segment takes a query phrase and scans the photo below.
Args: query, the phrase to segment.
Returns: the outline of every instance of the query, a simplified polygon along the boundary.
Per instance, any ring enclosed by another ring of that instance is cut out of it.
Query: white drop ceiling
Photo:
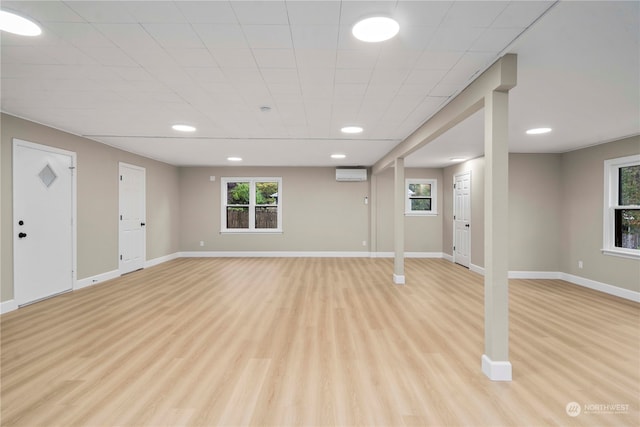
[[[518,53],[518,85],[510,93],[510,150],[514,152],[562,152],[640,133],[640,2],[589,2],[501,1],[399,1],[2,1],[0,8],[30,17],[43,27],[43,35],[32,39],[1,33],[1,111],[175,165],[227,165],[227,156],[242,156],[242,165],[289,166],[372,165],[429,118],[504,53]],[[406,159],[409,167],[443,167],[454,157],[475,157],[483,154],[483,116],[481,111]],[[400,23],[400,34],[390,41],[374,44],[360,42],[349,33],[357,19],[377,14],[391,16]],[[525,129],[542,126],[554,128],[552,133],[533,137],[524,134]],[[198,127],[196,133],[182,134],[170,128],[178,122]],[[346,125],[362,125],[364,133],[344,136],[339,129]],[[332,153],[347,154],[344,160],[330,159]]]

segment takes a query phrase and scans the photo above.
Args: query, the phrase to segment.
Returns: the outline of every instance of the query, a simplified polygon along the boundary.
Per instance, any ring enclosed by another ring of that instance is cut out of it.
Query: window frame
[[[601,251],[603,254],[635,259],[640,259],[640,249],[633,249],[623,248],[615,246],[616,236],[615,226],[616,210],[625,209],[640,209],[640,205],[619,205],[619,184],[620,169],[624,167],[635,166],[640,165],[640,155],[629,156],[606,160],[604,162],[604,179],[603,244]]]
[[[415,178],[407,178],[405,181],[405,216],[437,216],[437,179]],[[427,211],[417,210],[411,210],[411,198],[409,194],[409,184],[431,184],[431,209]]]
[[[248,233],[261,234],[277,234],[283,232],[282,227],[282,177],[223,177],[220,179],[221,185],[221,206],[220,229],[220,234],[244,234]],[[249,204],[245,206],[249,207],[249,228],[227,228],[227,207],[230,206],[227,202],[228,198],[228,183],[235,182],[249,182]],[[277,182],[278,186],[277,209],[277,228],[255,228],[255,215],[257,207],[266,206],[274,206],[272,205],[258,205],[256,202],[256,184],[261,182]]]

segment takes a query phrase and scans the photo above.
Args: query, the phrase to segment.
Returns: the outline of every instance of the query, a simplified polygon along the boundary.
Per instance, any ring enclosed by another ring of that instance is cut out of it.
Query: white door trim
[[[118,248],[119,246],[118,255],[118,270],[122,275],[135,270],[125,270],[123,266],[123,261],[120,256],[123,254],[122,221],[119,219],[122,211],[121,202],[122,204],[120,177],[122,173],[122,168],[124,167],[142,172],[143,174],[143,196],[142,200],[143,218],[145,218],[145,225],[146,223],[146,168],[123,162],[119,162],[118,175],[118,180],[119,195],[118,193],[119,203],[118,213],[119,217],[118,224]],[[143,233],[142,244],[142,264],[141,268],[144,268],[144,264],[146,261],[146,225],[141,228]]]
[[[72,224],[71,228],[72,234],[71,253],[72,261],[71,290],[75,290],[77,281],[77,153],[59,148],[31,142],[16,138],[12,138],[12,145],[12,229],[13,237],[12,243],[13,265],[13,280],[14,299],[18,305],[22,303],[16,299],[16,293],[15,272],[17,267],[15,251],[18,232],[17,225],[14,220],[17,218],[16,205],[14,201],[17,183],[15,178],[16,152],[16,147],[18,146],[55,153],[71,157],[72,162],[71,187],[71,205]]]
[[[453,231],[452,240],[454,247],[456,240],[456,222],[455,218],[456,212],[456,204],[455,200],[456,194],[456,190],[455,186],[456,182],[456,178],[463,175],[469,175],[469,224],[471,224],[472,204],[472,174],[471,170],[467,170],[453,175],[453,213],[454,217],[453,224]],[[469,256],[468,254],[469,262],[467,267],[471,268],[472,265],[471,260],[471,245],[472,247],[471,231],[469,231],[468,236],[469,237],[468,248]],[[455,248],[452,252],[452,258],[454,263],[456,263],[456,253]]]

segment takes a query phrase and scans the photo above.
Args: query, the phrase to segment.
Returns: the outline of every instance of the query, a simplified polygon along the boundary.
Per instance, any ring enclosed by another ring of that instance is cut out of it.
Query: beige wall
[[[15,138],[77,152],[77,278],[80,279],[115,270],[118,266],[118,163],[122,161],[146,168],[147,240],[147,260],[178,252],[179,248],[178,168],[129,153],[77,136],[8,115],[1,114],[1,191],[1,228],[2,232],[0,301],[13,299],[13,270],[12,227],[12,140]]]
[[[561,154],[509,154],[509,270],[514,271],[561,271],[562,213]]]
[[[369,182],[336,182],[335,177],[335,168],[328,167],[306,168],[285,167],[281,168],[257,167],[186,167],[180,169],[180,192],[182,224],[180,246],[183,251],[335,251],[357,252],[369,250],[369,205],[364,204],[364,198],[369,196]],[[283,234],[220,234],[221,224],[220,220],[221,210],[220,203],[221,177],[282,177]],[[210,181],[210,176],[216,176],[215,182]],[[200,241],[206,242],[203,247],[198,246]],[[363,240],[367,242],[367,246],[362,245]]]
[[[436,179],[438,191],[437,198],[438,216],[405,216],[405,252],[442,252],[442,224],[443,220],[442,209],[443,200],[442,191],[442,169],[405,168],[405,179]],[[394,172],[392,167],[377,175],[375,200],[376,212],[376,223],[373,228],[376,235],[377,247],[371,249],[376,252],[394,252],[393,206],[394,194]]]
[[[454,176],[465,172],[470,172],[471,180],[471,250],[470,263],[475,266],[484,267],[484,170],[484,158],[477,158],[445,168],[443,172],[443,195],[444,199],[443,206],[443,252],[453,257],[453,180]]]
[[[562,261],[561,270],[566,273],[636,291],[640,291],[640,260],[624,258],[602,254],[603,238],[604,160],[640,153],[640,136],[621,140],[563,154],[561,164],[561,180],[563,199],[564,234],[562,232]],[[583,269],[578,268],[579,260],[583,261]]]

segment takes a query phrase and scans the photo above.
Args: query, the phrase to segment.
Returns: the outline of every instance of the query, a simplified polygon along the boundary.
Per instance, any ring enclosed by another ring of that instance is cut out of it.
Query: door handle
[[[469,224],[465,224],[465,227],[468,228],[471,226]]]
[[[142,226],[146,226],[146,223],[142,222],[141,223],[140,225]]]
[[[27,237],[27,234],[23,232],[20,232],[18,235],[19,238],[21,239]]]

